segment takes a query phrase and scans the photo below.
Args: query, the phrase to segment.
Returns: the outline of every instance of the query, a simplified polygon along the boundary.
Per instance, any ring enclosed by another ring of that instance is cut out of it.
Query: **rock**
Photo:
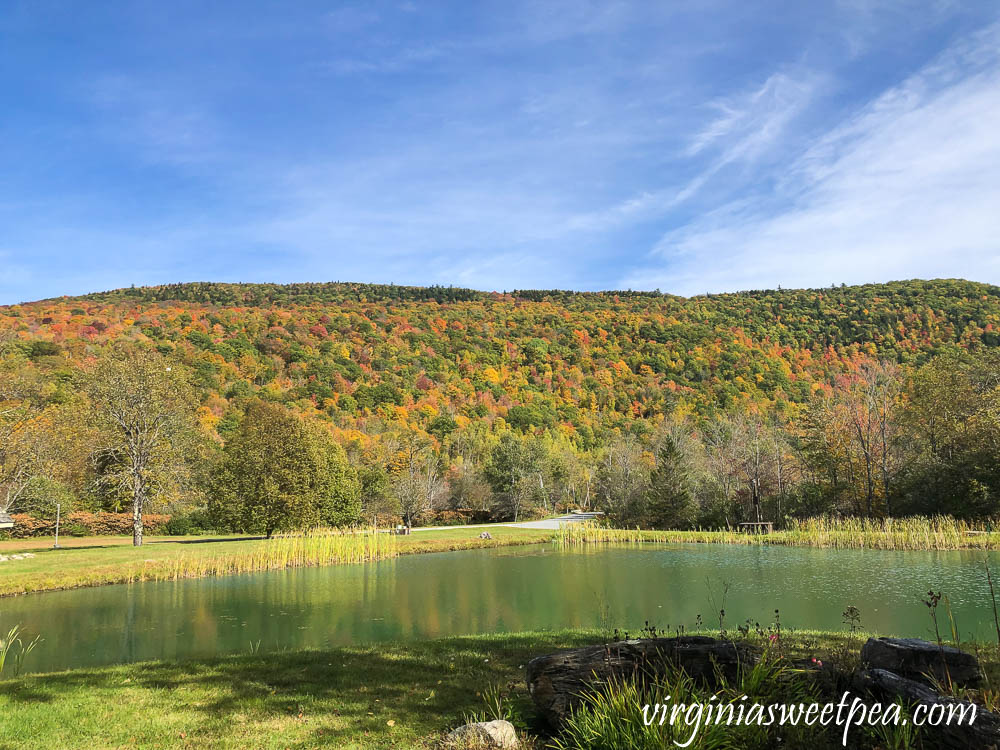
[[[480,539],[491,540],[492,538],[491,534],[487,531],[483,531],[479,536]]]
[[[444,742],[445,747],[453,748],[486,749],[514,750],[520,745],[514,728],[510,722],[502,720],[467,724],[454,730],[447,735]]]
[[[575,649],[537,657],[529,662],[526,669],[529,692],[537,708],[553,728],[557,728],[587,689],[613,678],[662,674],[669,665],[681,666],[692,678],[708,684],[714,683],[718,668],[727,679],[735,679],[740,663],[755,663],[756,655],[749,646],[702,636],[683,636],[675,638],[640,639]]]
[[[930,685],[933,679],[943,684],[951,683],[958,686],[974,686],[981,680],[981,672],[978,660],[974,655],[949,646],[940,646],[921,639],[871,638],[863,647],[861,653],[862,662],[869,669],[886,670],[906,678]]]
[[[943,707],[943,717],[953,715],[957,718],[948,723],[942,721],[936,726],[926,726],[922,728],[922,736],[926,747],[948,750],[964,750],[968,748],[987,750],[1000,748],[1000,716],[977,705],[974,722],[970,722],[972,704],[968,701],[962,701],[942,696],[923,683],[903,677],[884,669],[870,669],[859,672],[854,678],[852,685],[854,692],[873,695],[882,701],[894,701],[900,699],[912,708],[921,703],[927,706],[939,705]],[[959,709],[966,711],[964,722],[958,724]]]

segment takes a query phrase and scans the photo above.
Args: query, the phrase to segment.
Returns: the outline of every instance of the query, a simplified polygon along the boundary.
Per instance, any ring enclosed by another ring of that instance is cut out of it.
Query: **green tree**
[[[323,524],[342,526],[358,522],[361,513],[360,484],[341,447],[319,425],[309,425],[280,405],[259,401],[249,403],[239,426],[224,448],[224,455],[212,478],[208,512],[220,527],[247,533],[262,533],[270,538],[275,532]]]
[[[691,526],[697,514],[697,505],[688,488],[689,480],[688,472],[681,454],[671,436],[665,435],[662,439],[656,458],[656,466],[651,474],[646,503],[646,525],[657,528],[687,528]]]
[[[898,512],[928,514],[947,513],[966,518],[995,516],[1000,508],[1000,474],[996,470],[1000,456],[1000,355],[994,349],[974,355],[962,352],[950,352],[931,360],[912,374],[906,389],[906,407],[902,417],[907,435],[908,460],[895,489]]]
[[[374,463],[361,466],[358,473],[361,488],[362,512],[367,522],[376,526],[388,516],[397,516],[400,511],[399,501],[392,492],[391,479],[386,467],[380,463]]]
[[[513,432],[506,432],[494,447],[484,468],[483,473],[494,494],[494,513],[502,518],[517,521],[525,508],[537,494],[538,485],[534,477],[540,466],[540,454]]]

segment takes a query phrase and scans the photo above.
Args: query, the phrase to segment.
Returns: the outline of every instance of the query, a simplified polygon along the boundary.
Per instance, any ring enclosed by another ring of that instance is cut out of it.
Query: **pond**
[[[751,618],[767,626],[779,609],[782,627],[844,629],[841,614],[849,604],[859,608],[864,627],[883,633],[928,637],[930,625],[928,609],[920,600],[930,588],[945,592],[963,637],[994,638],[993,615],[980,552],[896,552],[702,544],[610,547],[564,550],[545,545],[405,556],[381,562],[162,583],[131,584],[37,594],[0,600],[0,626],[21,623],[29,633],[41,633],[44,639],[25,666],[37,672],[135,661],[246,652],[259,643],[260,651],[505,631],[614,626],[638,630],[646,620],[662,628],[693,627],[700,613],[706,625],[716,626],[725,582],[729,585],[725,603],[727,628]],[[939,613],[943,632],[949,628],[943,604]]]

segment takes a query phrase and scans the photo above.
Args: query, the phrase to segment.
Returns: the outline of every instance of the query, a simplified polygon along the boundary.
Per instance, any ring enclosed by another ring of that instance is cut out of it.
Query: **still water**
[[[716,625],[725,581],[729,586],[725,604],[728,628],[750,618],[769,625],[777,607],[783,628],[844,628],[841,614],[849,604],[860,608],[863,626],[884,633],[927,637],[930,625],[927,607],[919,601],[931,587],[947,594],[963,637],[994,638],[992,606],[983,568],[984,552],[892,552],[703,544],[560,550],[548,545],[406,556],[381,562],[162,583],[119,585],[0,599],[0,624],[21,623],[29,633],[41,633],[44,639],[25,665],[36,672],[141,660],[245,652],[259,642],[261,651],[504,631],[606,626],[638,629],[647,620],[659,627],[694,626],[699,613],[707,625]],[[942,629],[949,628],[942,603]]]

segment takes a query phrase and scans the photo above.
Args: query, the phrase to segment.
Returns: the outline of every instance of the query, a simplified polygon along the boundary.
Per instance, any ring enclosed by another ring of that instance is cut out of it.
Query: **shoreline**
[[[829,531],[818,535],[796,530],[759,535],[726,531],[674,531],[606,529],[598,527],[572,526],[556,531],[498,525],[493,526],[447,527],[427,530],[405,536],[392,536],[392,550],[343,559],[298,561],[285,558],[255,564],[260,567],[245,567],[245,559],[260,552],[267,540],[252,537],[212,539],[185,538],[174,541],[164,537],[138,548],[115,542],[100,546],[68,547],[59,550],[23,547],[6,555],[30,552],[34,557],[0,563],[0,598],[109,585],[184,580],[299,567],[320,567],[390,558],[406,555],[552,543],[562,546],[591,546],[625,544],[722,544],[890,551],[1000,551],[1000,533],[990,532],[942,539],[905,537],[892,533],[853,534],[846,531]],[[480,540],[477,532],[488,527],[493,538]]]

